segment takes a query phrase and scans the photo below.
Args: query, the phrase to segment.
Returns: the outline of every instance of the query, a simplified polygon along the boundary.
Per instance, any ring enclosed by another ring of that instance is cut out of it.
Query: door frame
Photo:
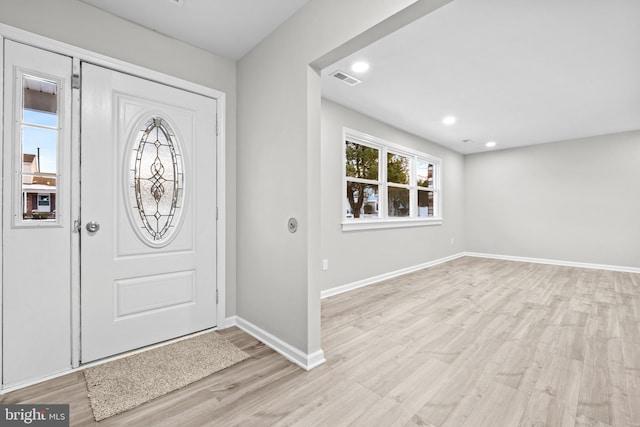
[[[217,101],[216,128],[216,180],[217,204],[216,239],[216,284],[218,295],[216,330],[225,328],[226,310],[226,177],[226,93],[173,76],[97,53],[46,37],[0,23],[0,71],[4,64],[4,39],[10,40],[71,57],[73,61],[72,72],[74,76],[79,75],[81,62],[86,62],[214,99]],[[67,372],[51,376],[51,378],[69,373],[80,367],[80,341],[81,337],[80,312],[80,235],[76,230],[71,237],[71,311],[70,315],[71,327],[71,369]],[[80,89],[73,88],[71,106],[71,156],[72,168],[71,203],[69,219],[72,229],[74,220],[80,218],[80,151],[81,147],[80,126]],[[26,383],[16,387],[3,388],[0,384],[0,394],[30,385]],[[2,328],[0,328],[0,379],[2,374]],[[4,97],[4,77],[0,86],[0,95]],[[0,292],[0,320],[2,317],[2,292]],[[3,124],[0,120],[0,135],[3,135]],[[3,102],[0,102],[0,117],[2,117]],[[0,272],[2,268],[3,253],[0,257]],[[0,226],[0,239],[4,239],[2,230]],[[0,197],[2,197],[3,186],[0,186]],[[3,285],[0,274],[0,291]],[[34,382],[43,381],[48,377]]]

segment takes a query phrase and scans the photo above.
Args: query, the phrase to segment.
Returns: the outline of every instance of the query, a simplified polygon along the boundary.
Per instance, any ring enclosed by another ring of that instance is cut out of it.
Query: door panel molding
[[[117,174],[118,185],[122,190],[123,202],[130,207],[126,215],[121,215],[116,218],[119,224],[128,224],[133,233],[128,233],[124,227],[118,227],[118,237],[116,241],[116,257],[140,256],[164,252],[171,253],[179,251],[195,251],[195,235],[196,231],[192,226],[195,212],[188,208],[195,179],[192,166],[189,159],[197,158],[197,147],[192,147],[181,142],[192,140],[195,136],[191,134],[183,135],[181,130],[174,124],[180,121],[195,121],[196,117],[194,112],[179,111],[170,105],[157,102],[155,109],[143,108],[141,98],[117,92],[113,101],[117,111],[125,111],[133,107],[136,111],[129,123],[121,123],[122,119],[119,114],[117,127],[131,128],[132,132],[118,135],[119,150],[122,154],[122,170]],[[178,213],[178,218],[171,224],[174,228],[171,236],[159,243],[150,242],[137,221],[138,217],[136,206],[131,197],[128,179],[130,172],[130,158],[135,141],[137,130],[141,128],[149,118],[160,116],[169,121],[180,145],[179,150],[185,152],[181,155],[183,179],[182,190],[182,204],[184,208]]]
[[[152,275],[141,278],[137,277],[115,281],[115,289],[116,311],[114,315],[114,321],[124,320],[130,317],[183,305],[196,303],[195,270],[190,270],[158,275]],[[160,292],[154,292],[155,299],[151,301],[143,299],[148,293],[145,288],[152,288],[156,291],[160,288]]]

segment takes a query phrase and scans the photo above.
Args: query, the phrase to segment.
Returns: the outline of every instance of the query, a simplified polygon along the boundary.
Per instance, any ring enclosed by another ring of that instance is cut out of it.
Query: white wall
[[[175,40],[112,15],[77,0],[0,0],[0,22],[63,42],[199,84],[225,93],[227,106],[226,115],[226,215],[227,219],[226,240],[226,309],[227,315],[235,314],[236,249],[235,245],[236,211],[236,177],[235,173],[236,153],[236,65],[235,61],[217,56],[200,49]]]
[[[321,289],[325,290],[367,279],[383,274],[419,265],[462,252],[464,248],[464,156],[432,142],[402,131],[326,99],[322,99],[322,179],[321,208],[322,258],[329,259],[329,269],[321,274]],[[343,204],[342,196],[343,192],[342,165],[344,154],[343,127],[347,127],[423,152],[442,158],[443,224],[417,227],[343,232],[341,228]]]
[[[238,315],[308,355],[320,350],[320,200],[316,196],[320,191],[320,107],[319,76],[308,65],[338,49],[342,55],[353,53],[346,44],[375,26],[381,30],[365,34],[374,39],[394,29],[387,25],[396,13],[406,8],[410,10],[408,20],[418,18],[446,2],[441,0],[406,0],[384,1],[356,0],[312,0],[238,62]],[[287,220],[290,216],[299,219],[299,231],[293,235],[287,231]],[[421,7],[407,8],[414,3]]]
[[[471,155],[465,158],[466,251],[628,267],[640,267],[640,147],[640,131],[636,131]]]

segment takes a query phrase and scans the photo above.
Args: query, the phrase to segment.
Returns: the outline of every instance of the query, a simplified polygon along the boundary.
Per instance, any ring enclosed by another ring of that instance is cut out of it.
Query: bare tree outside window
[[[359,180],[347,180],[347,199],[349,203],[351,213],[354,218],[359,218],[363,215],[377,215],[377,207],[378,185],[363,182],[363,180],[374,181],[378,181],[379,177],[379,150],[371,147],[347,141],[346,144],[346,175]]]
[[[410,185],[410,162],[408,158],[399,154],[387,153],[387,183]],[[410,215],[410,193],[409,189],[396,187],[390,185],[388,189],[388,215],[391,217],[406,217]]]

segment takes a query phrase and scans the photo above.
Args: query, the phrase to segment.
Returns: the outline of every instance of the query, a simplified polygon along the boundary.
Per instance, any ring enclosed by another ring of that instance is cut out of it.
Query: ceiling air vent
[[[332,72],[331,76],[336,78],[351,86],[357,85],[358,84],[362,81],[341,71],[337,71],[333,73]]]

